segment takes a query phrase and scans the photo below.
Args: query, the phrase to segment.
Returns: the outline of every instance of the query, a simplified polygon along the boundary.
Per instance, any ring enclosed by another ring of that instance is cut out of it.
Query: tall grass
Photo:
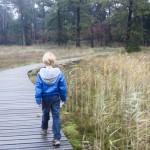
[[[82,136],[83,149],[100,150],[148,150],[150,146],[150,55],[140,53],[136,54],[123,54],[113,55],[105,57],[101,57],[89,58],[82,62],[64,70],[67,79],[68,85],[68,100],[67,105],[65,108],[66,111],[71,113],[74,119],[78,125],[78,130]]]

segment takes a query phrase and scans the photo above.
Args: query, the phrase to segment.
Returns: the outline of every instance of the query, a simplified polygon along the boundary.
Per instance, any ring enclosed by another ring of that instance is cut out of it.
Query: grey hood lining
[[[57,80],[59,75],[61,72],[59,68],[41,68],[39,73],[42,79],[47,85],[51,85],[55,84],[56,80]]]

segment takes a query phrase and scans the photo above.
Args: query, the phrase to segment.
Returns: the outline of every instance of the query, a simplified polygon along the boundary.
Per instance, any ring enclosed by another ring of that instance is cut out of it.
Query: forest
[[[0,0],[0,45],[21,45],[50,44],[56,44],[59,46],[65,46],[69,44],[74,45],[77,47],[81,47],[83,45],[88,45],[89,47],[110,46],[124,46],[127,52],[138,51],[140,50],[140,46],[150,46],[150,0]]]

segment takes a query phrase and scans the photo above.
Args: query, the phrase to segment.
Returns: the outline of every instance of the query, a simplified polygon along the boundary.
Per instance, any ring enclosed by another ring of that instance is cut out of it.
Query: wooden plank
[[[46,136],[41,136],[41,138],[35,139],[30,138],[32,139],[23,138],[25,139],[19,139],[16,137],[14,137],[14,140],[10,140],[0,141],[0,146],[5,145],[12,145],[15,144],[13,145],[18,144],[30,144],[34,143],[34,144],[42,142],[43,143],[44,142],[45,143],[49,142],[49,143],[53,141],[53,140],[52,136],[51,138],[44,137]],[[62,137],[61,141],[62,141],[67,139]],[[31,137],[33,136],[31,135],[30,135]]]
[[[3,116],[12,115],[12,114],[15,115],[23,115],[21,116],[28,115],[32,115],[30,114],[38,115],[36,114],[40,112],[39,111],[37,109],[33,110],[28,110],[28,112],[19,111],[18,109],[18,111],[14,110],[12,110],[8,112],[7,111],[7,115],[5,111],[0,111],[0,116],[3,115]],[[42,113],[40,113],[40,114],[41,114]]]
[[[8,141],[12,141],[13,142],[15,140],[20,141],[24,141],[36,139],[41,140],[41,138],[50,140],[51,142],[53,139],[53,138],[52,134],[47,135],[49,136],[42,137],[44,136],[37,134],[33,134],[35,135],[30,136],[32,135],[22,135],[12,136],[8,136],[2,137],[4,138],[0,140],[0,145],[4,145],[4,142]],[[66,140],[65,136],[62,136],[61,140],[64,141],[62,140]]]
[[[19,131],[21,132],[15,132],[15,129],[13,133],[12,131],[8,132],[4,133],[6,132],[3,133],[2,131],[3,135],[2,133],[1,137],[4,137],[0,139],[2,142],[5,137],[5,140],[9,140],[10,137],[14,137],[18,136],[16,137],[22,136],[27,137],[25,136],[30,136],[32,132],[32,136],[36,135],[38,139],[39,135],[41,139],[41,131],[40,133],[41,129],[38,130],[37,129],[35,133],[35,131],[33,132],[29,131],[23,132]],[[52,130],[49,129],[48,132],[50,133],[46,136],[48,136],[48,138],[53,136]],[[62,138],[63,136],[65,140],[66,139],[64,134],[61,132]]]
[[[16,150],[20,149],[35,150],[47,150],[45,149],[51,150],[55,149],[56,150],[56,149],[63,150],[72,150],[72,148],[68,142],[66,141],[62,141],[61,144],[61,146],[57,147],[52,146],[52,142],[47,142],[43,143],[39,142],[41,143],[34,143],[34,147],[33,144],[24,144],[16,145],[18,144],[13,145],[9,145],[11,144],[4,146],[6,147],[2,146],[4,145],[0,146],[0,149],[5,150],[11,150],[9,149],[14,150],[14,149]]]

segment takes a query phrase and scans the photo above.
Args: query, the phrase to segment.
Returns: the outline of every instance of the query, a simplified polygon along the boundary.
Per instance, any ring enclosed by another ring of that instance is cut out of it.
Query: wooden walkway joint
[[[41,66],[41,64],[36,64],[38,65],[30,65],[7,70],[3,71],[0,72],[0,150],[51,150],[55,149],[62,150],[73,150],[72,146],[70,144],[64,134],[62,132],[61,146],[56,148],[57,147],[52,146],[52,142],[53,136],[54,135],[50,134],[47,136],[42,136],[40,133],[41,129],[40,126],[41,122],[41,118],[37,118],[37,114],[41,113],[41,109],[36,106],[34,96],[35,89],[34,91],[34,86],[30,81],[27,75],[28,71]],[[60,61],[57,63],[65,63],[71,60],[69,59],[65,59],[67,60]],[[74,59],[70,61],[77,61],[80,59]],[[49,129],[51,129],[51,122],[49,126]]]

